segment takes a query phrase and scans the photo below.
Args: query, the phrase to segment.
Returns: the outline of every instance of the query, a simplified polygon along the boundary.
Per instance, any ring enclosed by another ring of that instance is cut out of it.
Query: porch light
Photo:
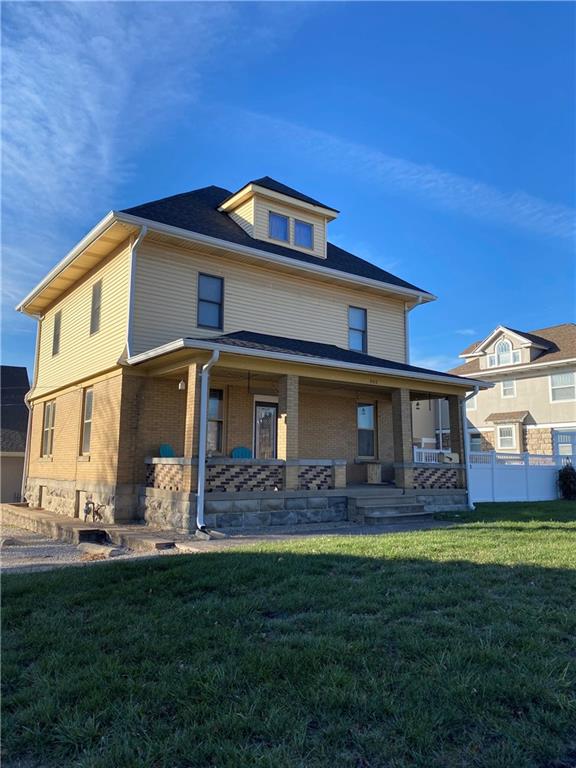
[[[185,391],[186,387],[186,383],[183,379],[179,381],[178,386],[179,391]]]

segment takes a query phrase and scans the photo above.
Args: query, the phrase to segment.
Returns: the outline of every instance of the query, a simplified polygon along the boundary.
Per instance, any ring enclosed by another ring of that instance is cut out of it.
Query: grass
[[[238,550],[33,574],[4,577],[4,765],[63,766],[82,768],[253,768],[573,768],[576,764],[576,508],[565,501],[533,505],[481,505],[469,524],[429,531],[387,536],[309,538]]]

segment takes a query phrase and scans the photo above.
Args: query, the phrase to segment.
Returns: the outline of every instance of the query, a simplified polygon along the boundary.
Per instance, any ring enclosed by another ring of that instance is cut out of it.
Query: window
[[[496,364],[496,356],[494,355],[489,355],[488,358],[488,366],[490,367],[494,367]]]
[[[53,450],[54,425],[55,419],[55,412],[56,402],[54,401],[49,401],[44,404],[43,423],[41,454],[42,457],[51,457]]]
[[[482,439],[481,434],[477,433],[473,433],[475,434],[470,434],[470,452],[480,452],[482,449]]]
[[[516,395],[516,384],[515,380],[507,380],[501,382],[501,389],[502,397],[506,398],[515,397]]]
[[[473,397],[466,401],[466,410],[469,411],[473,411],[477,410],[477,395],[474,395]]]
[[[81,455],[86,455],[90,454],[91,436],[93,405],[93,388],[84,389],[83,404],[83,413],[81,439]]]
[[[498,444],[498,449],[510,449],[515,448],[515,427],[506,425],[508,426],[497,426]]]
[[[286,216],[269,211],[269,237],[278,240],[289,242],[289,220]]]
[[[313,248],[313,225],[296,219],[294,223],[294,243],[299,246],[311,249]]]
[[[91,312],[90,321],[90,335],[97,333],[100,327],[101,302],[102,288],[102,280],[99,280],[93,285],[92,290]]]
[[[62,314],[61,311],[57,311],[54,317],[53,333],[52,348],[52,357],[58,354],[60,350],[61,324],[61,318]]]
[[[496,351],[496,365],[500,366],[507,365],[511,364],[512,360],[512,350],[511,343],[507,340],[501,340],[496,346],[495,353]]]
[[[211,453],[222,453],[223,435],[223,390],[217,389],[210,389],[209,396],[208,411],[207,434],[207,451]]]
[[[568,372],[566,373],[554,374],[550,376],[550,383],[551,401],[555,402],[560,401],[570,401],[576,399],[576,377],[574,372]]]
[[[359,457],[372,458],[375,456],[375,405],[359,403],[357,407],[358,454]]]
[[[199,274],[198,285],[198,302],[197,325],[201,327],[219,329],[223,329],[223,278],[204,274]]]
[[[349,329],[348,333],[349,349],[352,350],[365,353],[367,350],[367,313],[366,309],[354,307],[350,306],[348,310],[348,321]]]
[[[521,351],[519,350],[514,350],[512,354],[512,360],[513,364],[517,364],[521,362]]]

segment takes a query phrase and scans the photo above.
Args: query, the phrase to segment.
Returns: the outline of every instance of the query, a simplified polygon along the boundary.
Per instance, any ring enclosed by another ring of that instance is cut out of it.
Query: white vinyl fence
[[[470,486],[469,491],[472,502],[513,501],[533,501],[554,500],[559,498],[558,479],[558,470],[570,460],[570,456],[502,453],[492,452],[471,452],[469,470]]]

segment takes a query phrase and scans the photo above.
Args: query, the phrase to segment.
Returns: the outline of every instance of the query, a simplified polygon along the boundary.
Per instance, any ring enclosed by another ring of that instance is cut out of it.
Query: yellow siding
[[[58,301],[50,307],[41,321],[38,378],[34,396],[41,396],[50,391],[113,367],[124,351],[126,336],[129,294],[130,253],[128,246],[120,249],[101,265],[90,273]],[[91,336],[90,331],[92,285],[102,278],[102,296],[100,330]],[[62,311],[60,345],[60,352],[52,357],[54,318],[57,311]]]
[[[247,232],[250,236],[254,236],[254,198],[251,198],[241,205],[229,214],[232,219]]]
[[[279,241],[271,240],[268,235],[269,217],[269,210],[290,217],[290,247],[302,252],[315,255],[322,258],[326,257],[326,218],[310,213],[306,210],[286,205],[256,196],[254,200],[254,234],[255,238],[277,243]],[[294,245],[294,218],[314,225],[314,246],[313,250],[298,247]]]
[[[138,254],[135,296],[133,355],[182,337],[207,337],[221,333],[198,328],[196,324],[197,275],[200,271],[224,277],[225,288],[223,333],[244,330],[334,344],[347,349],[348,343],[348,305],[366,307],[368,313],[368,353],[396,361],[405,361],[404,314],[403,302],[364,290],[333,285],[310,278],[280,273],[274,269],[240,263],[229,257],[209,257],[193,250],[169,249],[145,242]]]

